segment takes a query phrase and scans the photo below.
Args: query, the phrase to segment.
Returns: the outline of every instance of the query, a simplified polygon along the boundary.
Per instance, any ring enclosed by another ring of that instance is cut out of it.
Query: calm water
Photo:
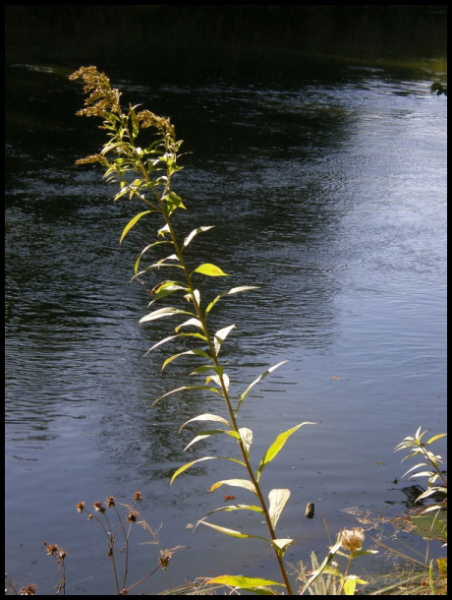
[[[232,277],[218,289],[244,284],[262,285],[262,291],[230,297],[214,313],[219,328],[234,322],[238,327],[223,348],[233,392],[238,394],[267,367],[287,358],[290,362],[266,379],[243,404],[242,422],[255,431],[253,454],[256,461],[279,432],[305,420],[318,422],[293,436],[263,478],[264,488],[290,487],[292,498],[280,522],[280,535],[297,540],[287,558],[293,562],[308,558],[311,549],[324,553],[328,543],[320,515],[325,514],[332,534],[357,521],[342,509],[356,507],[389,517],[405,510],[407,482],[393,483],[407,468],[392,448],[420,426],[438,433],[446,429],[446,99],[430,95],[432,60],[409,67],[328,61],[313,64],[302,61],[284,72],[282,66],[202,72],[197,79],[176,69],[132,71],[118,67],[108,73],[129,100],[171,117],[188,153],[177,187],[190,211],[180,224],[181,232],[203,224],[217,227],[197,240],[198,257],[214,259]],[[99,150],[102,138],[93,121],[72,116],[82,103],[81,87],[65,79],[74,68],[18,63],[8,69],[6,249],[6,570],[15,582],[38,582],[40,594],[52,594],[60,574],[41,546],[44,540],[67,549],[67,594],[114,594],[114,587],[102,534],[74,510],[78,501],[90,503],[112,494],[126,503],[137,489],[143,493],[142,511],[152,527],[160,526],[161,549],[182,545],[167,573],[159,573],[138,589],[149,594],[202,576],[227,572],[279,577],[263,545],[230,539],[200,526],[194,533],[187,526],[223,502],[222,491],[205,494],[212,482],[239,475],[231,462],[216,461],[188,472],[169,487],[169,476],[182,463],[206,454],[227,455],[235,446],[214,440],[182,453],[195,428],[177,435],[179,424],[201,412],[225,413],[220,400],[194,393],[176,396],[150,409],[151,400],[182,383],[191,363],[184,358],[160,372],[161,363],[178,345],[142,355],[175,324],[161,322],[161,329],[137,326],[149,300],[140,284],[128,284],[136,256],[152,235],[153,225],[137,227],[120,247],[119,234],[139,205],[108,203],[113,191],[104,184],[99,170],[73,167],[74,159]],[[131,578],[142,576],[159,555],[154,546],[136,546]],[[259,534],[257,517],[224,515],[212,521]],[[309,522],[303,515],[308,500],[316,503],[316,518]],[[242,503],[250,499],[238,489],[232,491]]]

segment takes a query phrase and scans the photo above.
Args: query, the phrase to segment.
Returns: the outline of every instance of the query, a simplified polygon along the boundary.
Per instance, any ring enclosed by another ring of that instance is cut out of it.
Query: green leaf
[[[198,432],[200,433],[192,439],[183,450],[183,452],[187,451],[191,446],[198,442],[208,438],[214,435],[229,433],[233,433],[219,429],[215,430],[210,430]]]
[[[197,327],[202,330],[203,330],[203,326],[200,320],[196,317],[190,319],[179,325],[175,328],[176,333],[177,332],[183,327],[189,326],[193,326]],[[190,314],[192,313],[187,313]]]
[[[198,273],[213,277],[222,276],[227,276],[227,274],[223,272],[220,268],[213,264],[209,263],[204,263],[195,269],[192,273]]]
[[[224,527],[205,521],[202,519],[196,524],[202,524],[212,528],[227,535],[234,537],[243,538],[247,538],[260,539],[267,542],[270,540],[261,536],[252,535],[250,534],[244,533],[240,531]]]
[[[185,426],[192,422],[197,421],[210,421],[219,422],[225,424],[228,428],[232,429],[232,425],[224,418],[220,416],[210,413],[205,413],[192,418],[187,421],[179,428],[179,434]]]
[[[171,307],[166,307],[157,310],[141,318],[139,322],[140,324],[158,319],[176,314],[181,314],[192,315],[192,313]]]
[[[185,238],[183,244],[183,248],[185,248],[188,246],[195,236],[202,232],[206,231],[213,228],[215,226],[203,226],[195,229],[191,231],[189,235]]]
[[[317,424],[312,422],[304,422],[280,434],[266,451],[262,459],[258,468],[257,481],[259,481],[263,470],[267,464],[271,462],[278,454],[285,444],[288,438],[300,428],[304,425],[309,424]]]
[[[223,485],[228,485],[232,486],[241,487],[257,495],[256,489],[253,483],[250,481],[242,479],[230,479],[228,480],[224,480],[217,482],[210,487],[209,492],[213,492],[216,489]]]
[[[182,352],[172,356],[165,360],[162,366],[162,370],[164,370],[168,364],[177,358],[184,355],[199,355],[209,359],[209,355],[204,351],[197,349],[193,349],[195,350],[190,350]],[[215,389],[216,393],[220,393],[219,392],[216,388],[209,388],[211,389]]]
[[[231,325],[226,327],[225,327],[216,332],[214,336],[214,345],[216,353],[216,356],[218,356],[221,346],[223,342],[231,331],[237,327],[235,325]]]
[[[433,442],[437,440],[442,438],[443,437],[447,436],[447,434],[445,432],[444,434],[440,434],[436,435],[429,439],[426,443],[426,445],[429,445]]]
[[[239,411],[241,404],[245,398],[254,386],[280,366],[289,361],[285,360],[273,366],[268,369],[253,381],[242,394],[239,399],[236,411],[237,412]]]
[[[275,528],[280,516],[290,496],[290,489],[273,489],[268,493],[269,503],[269,514],[272,525],[275,530]]]
[[[209,512],[204,518],[205,519],[211,515],[215,513],[224,511],[227,512],[232,512],[236,510],[248,510],[264,514],[264,510],[260,507],[255,505],[241,504],[234,505],[232,504],[227,504]]]
[[[134,225],[144,216],[152,213],[156,211],[151,210],[147,210],[145,211],[140,213],[133,217],[126,226],[123,231],[120,238],[120,243],[121,243],[127,234]]]
[[[202,334],[198,333],[178,333],[180,334],[173,335],[165,338],[161,340],[155,344],[146,352],[144,356],[146,356],[152,351],[161,345],[162,345],[174,339],[182,337],[194,337],[207,341],[207,339]]]
[[[215,388],[203,385],[199,385],[197,386],[183,386],[179,388],[174,389],[164,394],[158,398],[152,403],[151,407],[152,407],[158,402],[162,399],[168,396],[181,391],[193,389],[198,390],[204,390],[213,391],[213,392],[218,394],[220,392]]]
[[[219,457],[213,456],[207,456],[209,457],[204,457],[191,462],[187,463],[175,471],[172,476],[170,482],[171,485],[175,479],[183,472],[194,465],[201,462],[218,458]]]
[[[162,198],[167,204],[168,208],[168,216],[170,216],[176,209],[181,208],[187,210],[183,203],[181,197],[174,192],[171,192]]]
[[[303,588],[299,593],[299,595],[303,595],[314,582],[322,573],[333,559],[335,555],[341,547],[341,541],[339,540],[330,548],[328,554],[322,562],[318,569],[312,572],[311,576]]]
[[[153,299],[149,304],[149,306],[153,304],[160,299],[164,297],[177,291],[186,291],[190,288],[188,288],[176,281],[166,281],[155,287],[158,289],[155,293],[152,293]]]
[[[147,246],[142,250],[135,263],[134,268],[134,272],[136,276],[138,273],[139,266],[142,258],[146,252],[154,246],[162,244],[171,244],[174,242],[167,240],[161,240],[163,241],[158,241],[151,244]],[[135,278],[133,276],[132,280]]]
[[[216,366],[213,364],[209,365],[202,365],[194,369],[189,375],[193,375],[210,371],[215,371],[216,374],[220,376],[224,374],[224,369],[220,365]]]
[[[285,584],[261,578],[255,578],[243,576],[229,575],[221,575],[206,581],[207,584],[219,584],[246,589],[259,593],[259,590],[268,586],[277,586],[286,587]],[[275,593],[271,590],[268,590],[269,594]]]
[[[259,287],[253,286],[239,286],[222,293],[213,300],[207,307],[205,312],[206,316],[207,316],[210,311],[217,302],[224,297],[228,295],[230,295],[241,292],[255,289],[259,289]]]
[[[343,586],[345,596],[346,595],[355,595],[356,584],[359,583],[362,585],[366,585],[368,582],[359,578],[358,577],[353,575],[350,575],[345,578],[344,588]]]

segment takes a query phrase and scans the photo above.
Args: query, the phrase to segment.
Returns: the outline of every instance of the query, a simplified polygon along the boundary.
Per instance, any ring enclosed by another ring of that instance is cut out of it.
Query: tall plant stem
[[[187,265],[165,206],[162,197],[157,197],[161,211],[169,230],[176,254],[184,271],[185,276],[191,295],[196,313],[202,327],[214,365],[217,369],[222,391],[234,430],[239,434],[238,441],[242,456],[251,481],[256,491],[261,506],[263,510],[270,535],[273,540],[277,539],[266,504],[265,500],[251,464],[249,460],[248,453],[240,435],[237,420],[223,375],[220,366],[217,355],[208,326],[200,305],[194,293],[194,288],[190,271]],[[285,567],[284,563],[277,549],[274,547],[280,570],[289,595],[293,595],[291,585]],[[169,188],[170,179],[167,187]]]

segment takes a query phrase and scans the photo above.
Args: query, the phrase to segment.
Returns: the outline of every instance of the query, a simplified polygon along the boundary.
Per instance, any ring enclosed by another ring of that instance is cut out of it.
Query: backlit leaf
[[[207,584],[219,584],[251,590],[259,593],[260,588],[264,588],[268,586],[277,586],[286,587],[285,584],[261,578],[255,578],[243,576],[229,575],[221,575],[206,581]],[[271,589],[267,592],[270,594],[274,593]]]
[[[195,421],[210,421],[219,422],[225,424],[228,428],[232,428],[231,424],[224,418],[218,415],[210,413],[205,413],[192,418],[187,421],[179,428],[179,434],[183,428],[188,424]]]
[[[247,456],[249,456],[249,453],[251,448],[253,437],[253,431],[248,428],[244,427],[239,429],[239,432],[240,436],[245,448]]]
[[[228,480],[224,480],[217,482],[210,487],[209,492],[213,492],[216,489],[223,485],[227,485],[245,488],[250,491],[257,495],[257,493],[254,485],[251,481],[243,479],[230,479]]]
[[[134,216],[125,227],[121,235],[120,240],[120,244],[130,230],[142,217],[155,211],[150,210],[146,210],[146,211],[140,213]]]
[[[220,392],[215,388],[211,387],[202,385],[197,385],[199,386],[183,386],[179,388],[174,389],[164,394],[158,398],[152,403],[151,407],[152,407],[158,402],[162,399],[168,396],[181,391],[194,389],[195,390],[204,390],[211,391],[218,394]]]
[[[301,427],[307,424],[317,424],[312,422],[304,422],[280,434],[266,451],[262,459],[258,468],[257,479],[259,481],[263,470],[267,464],[271,462],[277,455],[286,443],[287,439]]]
[[[239,399],[236,411],[237,412],[239,411],[241,404],[245,398],[254,386],[271,373],[279,367],[287,362],[288,362],[286,359],[268,369],[253,381],[242,394]]]
[[[192,313],[185,311],[172,307],[166,307],[157,310],[141,318],[139,322],[140,324],[158,319],[176,314],[181,314],[192,315]]]
[[[185,238],[183,244],[183,248],[187,247],[193,239],[194,237],[200,233],[208,230],[213,228],[215,226],[203,226],[195,229],[191,231],[189,235]]]
[[[275,529],[280,516],[290,496],[290,489],[273,489],[268,493],[269,503],[269,514],[272,524],[273,528]]]
[[[155,344],[146,352],[144,356],[148,355],[149,353],[161,345],[162,345],[174,339],[182,337],[195,337],[203,340],[206,341],[206,337],[199,333],[178,333],[180,334],[173,335],[165,338],[161,340]]]
[[[205,358],[209,358],[209,355],[204,351],[197,349],[192,349],[194,350],[190,350],[182,352],[172,356],[165,360],[162,366],[162,370],[164,370],[168,364],[177,358],[184,355],[199,355],[204,357]],[[214,389],[217,393],[219,392],[215,388],[211,388]]]
[[[227,535],[234,537],[243,538],[247,538],[260,539],[268,542],[268,539],[261,536],[252,535],[250,534],[244,533],[240,531],[224,527],[205,521],[201,519],[197,524],[202,524],[212,528]]]
[[[209,263],[204,263],[195,269],[192,274],[195,273],[199,273],[205,275],[214,277],[223,276],[227,276],[227,274],[223,272],[220,268],[213,264]]]
[[[216,332],[214,336],[214,345],[216,353],[217,357],[218,356],[221,346],[223,342],[232,330],[236,328],[235,324],[225,327]]]
[[[183,472],[194,465],[201,462],[218,458],[219,457],[213,456],[207,456],[209,457],[204,457],[188,463],[177,469],[173,475],[172,476],[170,482],[171,485],[175,479]]]
[[[224,297],[228,295],[230,295],[241,292],[255,289],[259,289],[259,287],[255,286],[239,286],[231,289],[227,291],[222,293],[213,300],[207,307],[205,312],[206,316],[207,316],[210,311],[217,302]]]

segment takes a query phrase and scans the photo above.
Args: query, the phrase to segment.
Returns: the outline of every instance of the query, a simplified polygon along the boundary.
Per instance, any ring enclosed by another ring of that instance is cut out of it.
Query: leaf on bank
[[[266,586],[279,586],[286,587],[285,584],[261,578],[255,578],[243,576],[231,575],[221,575],[206,581],[207,584],[220,584],[249,590],[259,594],[259,593],[270,594],[275,594],[275,592]]]

